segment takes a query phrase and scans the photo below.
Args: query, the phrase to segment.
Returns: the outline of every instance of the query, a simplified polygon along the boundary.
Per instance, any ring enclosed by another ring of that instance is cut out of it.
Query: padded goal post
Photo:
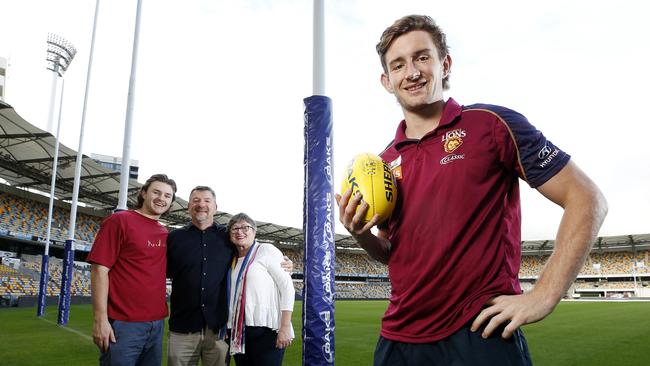
[[[304,99],[305,110],[304,115],[304,135],[305,139],[304,162],[304,208],[303,212],[304,252],[304,280],[302,317],[303,321],[302,337],[303,343],[303,365],[316,366],[334,364],[334,318],[335,272],[334,211],[336,204],[334,197],[332,167],[332,130],[331,99],[324,96],[313,96]]]

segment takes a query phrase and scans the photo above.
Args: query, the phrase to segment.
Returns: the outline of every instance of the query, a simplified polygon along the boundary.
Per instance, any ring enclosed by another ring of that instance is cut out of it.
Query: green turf
[[[568,365],[645,365],[650,363],[650,302],[610,303],[561,303],[553,314],[540,323],[524,327],[535,365],[561,366]],[[56,325],[56,307],[49,307],[44,319],[36,318],[34,308],[20,308],[0,309],[0,365],[14,366],[29,365],[62,365],[69,366],[97,364],[98,352],[91,340],[92,316],[90,306],[72,306],[69,325],[65,329]],[[379,322],[386,305],[385,301],[339,301],[336,305],[336,364],[341,365],[369,365],[379,330]],[[299,340],[287,350],[284,365],[301,365],[301,344]],[[296,303],[294,315],[294,327],[299,338],[301,303]]]
[[[650,302],[640,302],[614,303],[608,302],[564,302],[553,313],[541,322],[524,327],[533,360],[536,365],[650,365]]]

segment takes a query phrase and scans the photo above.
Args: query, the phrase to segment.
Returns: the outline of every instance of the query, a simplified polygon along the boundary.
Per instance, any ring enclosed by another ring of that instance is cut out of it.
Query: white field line
[[[60,326],[61,329],[68,331],[77,335],[92,342],[93,341],[92,337],[77,330],[64,326]],[[42,320],[51,324],[59,326],[58,325],[58,324],[45,318],[41,317]]]

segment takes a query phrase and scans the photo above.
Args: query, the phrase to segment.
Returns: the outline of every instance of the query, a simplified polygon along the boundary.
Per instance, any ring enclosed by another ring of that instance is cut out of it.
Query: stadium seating
[[[335,271],[337,275],[364,277],[371,275],[382,276],[387,276],[387,267],[367,256],[364,252],[361,251],[357,252],[337,252],[335,260]],[[300,250],[284,247],[279,249],[294,262],[294,272],[303,272],[304,265],[303,260],[304,252]]]
[[[634,291],[634,282],[627,280],[606,280],[607,276],[630,276],[633,265],[639,262],[647,263],[646,259],[650,254],[649,250],[635,254],[624,252],[592,253],[574,286],[578,291],[603,291],[621,293],[625,291]],[[371,260],[363,254],[342,253],[337,253],[336,262],[337,275],[360,277],[360,281],[336,281],[336,298],[369,299],[388,298],[390,294],[390,282],[367,282],[368,275],[385,273],[385,267]],[[19,271],[4,265],[0,265],[0,296],[5,295],[37,295],[41,261],[40,256],[23,255]],[[521,273],[523,291],[528,291],[533,288],[535,280],[549,256],[523,256],[522,261]],[[72,296],[90,296],[90,276],[88,268],[75,264],[71,289]],[[48,295],[57,296],[60,292],[62,267],[60,259],[52,258],[49,265],[50,279],[48,286]],[[301,251],[283,248],[282,251],[294,261],[295,272],[301,273],[303,268]],[[648,279],[637,278],[638,288],[650,286]],[[294,285],[298,293],[302,293],[303,282],[296,280]],[[636,275],[648,274],[646,267],[638,267]],[[600,263],[600,273],[594,269],[593,263]]]
[[[626,250],[605,252],[593,251],[582,268],[573,287],[576,291],[593,292],[606,296],[610,294],[621,296],[627,293],[634,293],[635,288],[649,287],[650,276],[650,251],[646,250],[633,252],[631,247]],[[390,283],[386,281],[388,275],[386,266],[372,259],[363,251],[345,250],[336,252],[335,267],[336,275],[341,277],[336,283],[336,298],[371,299],[382,299],[390,297]],[[22,234],[26,238],[45,237],[47,226],[47,205],[0,191],[0,235]],[[18,269],[0,264],[0,296],[32,296],[37,294],[40,277],[41,255],[33,256],[23,254],[20,258],[20,265]],[[548,259],[548,255],[523,255],[519,275],[523,291],[530,291]],[[78,213],[75,232],[78,241],[92,243],[101,223],[101,218]],[[87,264],[75,263],[71,291],[73,296],[90,296],[90,275]],[[56,207],[53,212],[52,239],[62,241],[66,239],[69,220],[69,211]],[[50,278],[48,284],[48,295],[57,296],[60,292],[62,267],[60,259],[51,258],[49,265]],[[304,268],[303,257],[305,252],[299,247],[282,246],[280,250],[294,262],[294,273],[302,274]],[[303,281],[293,280],[296,291],[301,295],[303,288]],[[168,295],[171,289],[168,285]]]
[[[359,282],[338,282],[336,285],[336,297],[339,298],[366,299],[387,299],[390,295],[390,284],[387,282],[365,282],[367,283]]]
[[[650,268],[645,264],[650,264],[648,260],[650,256],[650,251],[640,251],[635,254],[625,251],[596,253],[598,252],[591,252],[578,276],[629,275],[634,272],[637,274],[650,274]],[[519,276],[522,278],[532,278],[538,276],[549,256],[523,256]],[[643,264],[643,266],[638,265]]]
[[[4,192],[0,192],[0,228],[15,233],[20,233],[29,237],[33,236],[45,238],[47,229],[48,206],[44,204],[9,194]],[[75,239],[83,242],[92,243],[92,242],[101,222],[101,218],[78,213],[76,218]],[[50,236],[52,240],[65,241],[68,235],[69,219],[70,212],[56,206],[53,210]]]
[[[23,296],[34,296],[38,294],[39,288],[41,260],[41,256],[34,256],[24,255],[21,261],[21,265],[19,271],[3,265],[0,268],[0,296],[4,295]],[[80,266],[73,266],[73,279],[71,285],[71,295],[76,296],[90,296],[90,273],[88,269]],[[62,266],[61,260],[56,258],[51,258],[49,264],[48,269],[50,276],[48,283],[47,292],[47,296],[58,296],[60,293]],[[4,270],[6,273],[2,274]]]

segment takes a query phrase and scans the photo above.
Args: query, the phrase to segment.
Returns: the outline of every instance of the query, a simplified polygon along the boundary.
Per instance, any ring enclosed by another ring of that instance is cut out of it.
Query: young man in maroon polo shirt
[[[531,361],[520,326],[541,320],[551,312],[574,280],[588,254],[607,211],[606,202],[598,188],[570,159],[568,155],[550,142],[520,114],[503,107],[483,104],[461,106],[452,99],[443,100],[443,90],[447,89],[452,62],[444,34],[430,17],[414,15],[401,18],[384,31],[377,47],[383,69],[381,81],[385,89],[396,96],[405,117],[399,125],[394,139],[381,155],[394,172],[399,192],[397,206],[391,218],[380,224],[376,236],[369,230],[378,223],[378,215],[365,225],[362,221],[368,207],[359,194],[351,198],[351,191],[337,197],[341,222],[371,257],[388,264],[392,290],[389,305],[382,322],[381,334],[375,353],[375,365],[530,365]],[[520,261],[520,221],[519,178],[564,209],[554,249],[533,290],[523,295],[518,280]]]
[[[170,209],[176,193],[176,183],[163,174],[158,174],[150,177],[140,190],[136,209],[117,212],[105,219],[101,226],[87,260],[91,265],[91,284],[94,319],[93,328],[93,340],[100,350],[100,365],[124,365],[159,366],[162,361],[162,341],[164,325],[164,319],[168,314],[166,299],[166,244],[168,231],[157,219]]]

